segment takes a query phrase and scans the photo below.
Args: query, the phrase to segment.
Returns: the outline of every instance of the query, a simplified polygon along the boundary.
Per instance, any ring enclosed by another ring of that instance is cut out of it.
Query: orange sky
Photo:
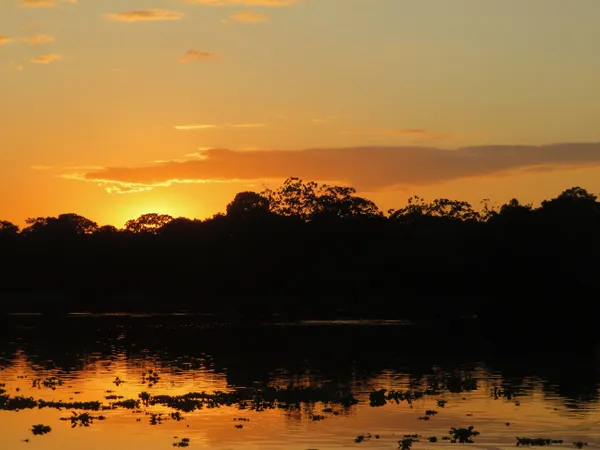
[[[148,211],[203,218],[221,211],[238,191],[274,187],[288,176],[353,185],[385,210],[403,205],[408,196],[449,197],[477,203],[485,197],[501,203],[513,197],[534,203],[577,184],[597,194],[600,190],[600,90],[597,81],[600,71],[600,29],[596,23],[600,8],[598,0],[488,0],[422,0],[415,2],[380,0],[7,0],[0,3],[0,218],[22,224],[26,217],[76,212],[99,222],[122,226],[125,221]]]

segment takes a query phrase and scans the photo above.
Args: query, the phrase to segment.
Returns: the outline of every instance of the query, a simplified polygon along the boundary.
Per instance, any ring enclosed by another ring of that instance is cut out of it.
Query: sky
[[[412,194],[431,199],[445,196],[477,204],[486,197],[499,205],[514,197],[535,204],[575,185],[600,193],[600,0],[7,0],[0,0],[0,219],[22,224],[25,218],[74,212],[104,224],[119,225],[148,211],[203,219],[223,210],[237,192],[277,187],[287,176],[352,186],[386,210],[403,206]]]

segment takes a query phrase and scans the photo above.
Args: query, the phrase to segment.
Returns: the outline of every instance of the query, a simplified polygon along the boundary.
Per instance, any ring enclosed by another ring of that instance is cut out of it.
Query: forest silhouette
[[[543,328],[577,331],[594,327],[598,310],[596,277],[600,268],[599,251],[600,203],[595,195],[575,186],[536,207],[514,200],[495,208],[484,202],[478,210],[466,202],[440,198],[430,202],[412,196],[405,207],[383,213],[374,202],[358,196],[353,188],[320,184],[289,177],[277,190],[238,193],[223,213],[202,221],[151,213],[126,222],[124,229],[101,225],[76,214],[29,218],[23,230],[8,221],[0,221],[0,307],[4,311],[64,312],[69,311],[188,311],[223,314],[243,319],[279,314],[290,317],[314,318],[339,316],[368,318],[455,318],[476,315],[486,320],[486,329],[537,330]]]

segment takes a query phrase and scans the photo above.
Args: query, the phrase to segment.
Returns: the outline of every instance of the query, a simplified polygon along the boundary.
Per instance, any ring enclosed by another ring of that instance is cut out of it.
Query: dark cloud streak
[[[600,143],[567,143],[539,146],[477,146],[446,150],[433,147],[357,147],[351,148],[309,149],[298,151],[261,150],[257,151],[235,151],[223,149],[213,149],[202,152],[200,160],[174,161],[144,167],[113,167],[85,173],[80,179],[125,185],[163,186],[178,182],[274,179],[281,179],[293,176],[305,179],[335,181],[347,183],[361,190],[375,190],[397,186],[426,185],[474,176],[495,175],[524,169],[546,171],[577,167],[600,165]]]

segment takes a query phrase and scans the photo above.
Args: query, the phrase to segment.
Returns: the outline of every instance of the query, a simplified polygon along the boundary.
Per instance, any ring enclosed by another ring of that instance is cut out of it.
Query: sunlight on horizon
[[[183,217],[194,219],[193,209],[183,202],[179,205],[170,203],[166,201],[160,201],[160,195],[157,195],[159,201],[152,199],[136,204],[126,204],[112,210],[109,214],[112,219],[109,219],[107,224],[113,225],[119,228],[123,228],[128,221],[136,219],[143,215],[152,213],[169,215],[174,218]]]
[[[493,190],[499,203],[508,197],[529,197],[524,201],[538,201],[581,182],[573,168],[592,167],[583,188],[600,192],[600,150],[573,148],[558,157],[522,147],[563,143],[600,144],[597,122],[600,113],[598,84],[600,28],[595,21],[600,13],[600,1],[520,0],[425,0],[418,2],[346,0],[332,1],[159,1],[155,5],[139,0],[128,6],[117,0],[97,2],[65,0],[7,0],[0,3],[0,83],[3,87],[0,135],[4,156],[0,165],[0,218],[22,223],[26,217],[72,212],[117,226],[148,211],[203,219],[223,210],[235,193],[226,183],[200,187],[193,182],[211,179],[257,181],[297,176],[319,182],[337,178],[363,192],[374,192],[382,209],[401,206],[404,192],[435,191],[437,197]],[[472,147],[484,162],[473,164],[474,159],[448,161],[442,153],[427,152]],[[117,187],[160,185],[149,192],[118,193]],[[530,170],[530,182],[515,193],[514,182],[523,170]],[[373,152],[384,145],[406,156],[373,156]],[[545,176],[538,167],[554,172],[552,187],[540,182]],[[185,186],[167,183],[173,179],[190,180]],[[211,156],[198,159],[199,149]],[[503,153],[500,146],[516,146]],[[501,184],[493,178],[505,174]],[[110,194],[105,187],[117,186]],[[476,204],[479,199],[463,198]]]

